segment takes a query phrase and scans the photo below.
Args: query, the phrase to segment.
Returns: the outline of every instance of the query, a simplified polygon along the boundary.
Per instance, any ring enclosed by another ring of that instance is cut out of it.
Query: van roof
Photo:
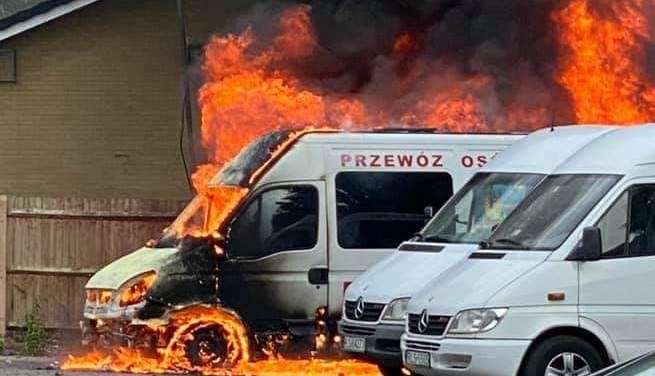
[[[647,164],[655,164],[655,149],[652,144],[655,139],[655,126],[650,124],[626,127],[600,125],[579,125],[548,128],[537,131],[520,140],[493,159],[482,171],[493,172],[525,172],[549,174],[576,173],[617,174],[627,174],[636,167]]]
[[[380,129],[382,130],[360,131],[341,131],[326,133],[309,133],[303,136],[298,143],[313,144],[360,144],[364,143],[395,144],[411,143],[450,144],[473,144],[478,143],[487,144],[495,142],[512,142],[526,136],[523,134],[516,133],[490,134],[444,133],[431,130],[415,129]],[[402,141],[398,141],[400,136]]]
[[[556,173],[587,173],[628,175],[636,169],[642,166],[655,163],[655,124],[645,124],[636,126],[611,128],[602,135],[580,149],[576,154],[557,169]]]
[[[563,164],[572,158],[585,146],[614,129],[606,126],[562,126],[542,129],[532,133],[514,144],[497,156],[480,171],[489,172],[517,172],[551,174]]]

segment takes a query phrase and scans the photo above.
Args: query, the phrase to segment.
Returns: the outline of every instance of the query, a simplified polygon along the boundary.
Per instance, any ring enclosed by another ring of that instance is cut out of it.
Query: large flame
[[[323,376],[354,375],[374,376],[380,374],[376,366],[356,360],[323,360],[319,359],[299,360],[288,360],[276,355],[265,360],[251,361],[248,334],[241,320],[233,312],[200,305],[180,310],[172,314],[168,325],[153,325],[152,330],[174,331],[168,345],[158,350],[120,347],[110,350],[95,349],[83,355],[69,355],[62,363],[61,370],[89,370],[140,373],[181,374],[196,373],[204,375],[319,375]],[[192,364],[186,356],[188,343],[194,339],[194,335],[201,329],[210,327],[218,324],[225,335],[228,348],[227,358],[218,360],[201,365]]]
[[[214,36],[205,47],[204,69],[206,80],[200,91],[199,100],[201,111],[201,142],[207,153],[208,163],[198,167],[193,177],[195,189],[220,204],[221,209],[213,211],[214,215],[203,229],[176,228],[179,234],[205,234],[216,228],[246,193],[247,189],[238,191],[228,188],[208,187],[208,183],[220,168],[251,141],[270,131],[293,128],[336,128],[352,130],[390,126],[399,127],[419,127],[458,132],[487,132],[537,128],[547,121],[546,111],[542,108],[525,107],[511,97],[501,104],[492,93],[495,83],[492,77],[482,74],[471,77],[442,63],[436,64],[414,56],[423,46],[412,33],[403,33],[397,36],[380,71],[374,72],[377,76],[392,75],[384,87],[373,88],[357,93],[343,93],[329,92],[314,79],[307,79],[299,67],[309,56],[322,53],[309,16],[310,5],[299,5],[287,9],[279,18],[277,26],[278,33],[267,48],[260,45],[252,29],[248,28],[239,35]],[[325,81],[331,79],[328,71]]]
[[[199,371],[202,375],[230,376],[234,375],[253,376],[296,376],[300,375],[315,376],[341,376],[346,375],[369,376],[376,376],[381,375],[376,366],[356,360],[322,360],[318,359],[302,360],[271,359],[240,364],[230,369],[222,368],[209,368]],[[185,374],[191,371],[163,369],[160,358],[150,356],[133,349],[119,348],[109,352],[96,350],[83,357],[69,356],[62,366],[62,370],[79,370],[123,372],[157,374]]]
[[[643,67],[647,66],[646,61],[645,41],[652,41],[653,37],[647,16],[647,8],[653,6],[652,1],[640,0],[623,0],[603,2],[603,15],[593,9],[594,3],[587,0],[573,0],[564,8],[551,16],[558,26],[557,32],[564,54],[560,70],[555,77],[570,93],[578,122],[589,123],[632,124],[655,120],[655,87],[651,85],[648,77]]]
[[[319,375],[323,376],[354,375],[372,376],[380,374],[376,366],[364,362],[352,360],[323,360],[319,359],[297,360],[287,360],[276,354],[265,360],[251,361],[250,341],[245,327],[237,315],[229,311],[202,305],[197,305],[173,312],[167,324],[151,324],[151,330],[172,331],[171,339],[167,345],[157,350],[120,347],[109,350],[95,349],[82,355],[70,355],[62,362],[61,370],[90,370],[137,373],[170,373],[179,374],[198,373],[204,375],[301,375]],[[187,346],[199,329],[206,328],[216,324],[222,328],[228,347],[227,359],[220,359],[220,362],[209,363],[201,366],[192,364],[186,356]]]

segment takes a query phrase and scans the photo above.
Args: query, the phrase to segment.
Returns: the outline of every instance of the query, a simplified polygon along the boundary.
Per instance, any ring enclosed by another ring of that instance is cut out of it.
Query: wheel
[[[588,342],[580,338],[573,336],[562,335],[550,338],[537,345],[528,355],[522,374],[522,376],[583,376],[590,375],[604,366],[601,354]]]
[[[381,364],[378,368],[380,372],[383,376],[398,376],[403,375],[402,370],[401,372],[402,367],[381,366]]]
[[[190,332],[190,339],[185,342],[185,353],[187,358],[193,366],[205,367],[211,365],[219,365],[224,363],[228,355],[228,346],[225,340],[225,333],[221,326],[217,325],[197,328]]]
[[[241,363],[247,363],[250,358],[250,339],[246,327],[239,317],[231,311],[218,307],[206,305],[194,305],[172,312],[166,327],[161,328],[167,339],[167,345],[162,351],[164,355],[161,366],[165,369],[179,373],[187,373],[207,370],[228,368]]]

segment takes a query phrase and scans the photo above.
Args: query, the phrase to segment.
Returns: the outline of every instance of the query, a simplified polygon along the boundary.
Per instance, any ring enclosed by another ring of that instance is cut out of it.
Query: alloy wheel
[[[583,357],[576,353],[568,352],[557,354],[548,364],[544,376],[586,376],[592,374],[592,370],[588,362]]]

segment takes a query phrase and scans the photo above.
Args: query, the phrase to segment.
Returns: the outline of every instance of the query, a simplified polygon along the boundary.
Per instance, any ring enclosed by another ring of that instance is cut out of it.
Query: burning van
[[[469,135],[387,130],[351,133],[324,131],[299,132],[283,131],[267,134],[245,148],[214,177],[206,190],[198,194],[158,240],[108,265],[93,276],[87,284],[83,328],[85,342],[101,345],[116,345],[156,349],[165,355],[163,363],[186,369],[211,363],[224,365],[249,359],[252,351],[264,347],[263,339],[313,337],[316,311],[324,313],[328,323],[340,316],[344,290],[357,275],[395,249],[402,241],[411,237],[472,175],[481,166],[522,136],[514,135]],[[319,345],[331,339],[323,337]]]

